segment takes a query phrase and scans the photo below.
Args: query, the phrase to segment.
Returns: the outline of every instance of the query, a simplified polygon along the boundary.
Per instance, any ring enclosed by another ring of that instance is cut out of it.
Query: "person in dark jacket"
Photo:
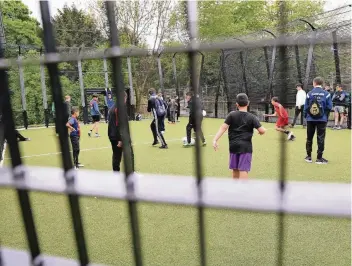
[[[118,110],[116,106],[116,104],[114,104],[109,110],[108,132],[108,136],[110,141],[113,153],[112,158],[112,167],[114,172],[120,172],[120,166],[122,158],[123,150],[122,139],[120,129],[120,124],[118,120]],[[134,156],[132,148],[131,147],[132,160],[132,164],[134,167]],[[125,102],[126,104],[127,98],[127,93],[125,93],[124,103]],[[128,122],[128,117],[127,120]]]
[[[160,149],[167,149],[168,147],[166,142],[162,133],[163,123],[163,122],[165,115],[164,113],[164,116],[158,116],[156,109],[156,101],[159,101],[159,105],[163,105],[163,101],[162,103],[161,100],[157,98],[155,89],[153,88],[152,87],[149,91],[150,99],[149,97],[147,111],[152,113],[154,119],[153,120],[150,126],[151,130],[152,131],[154,140],[152,145],[154,146],[158,144],[159,143],[158,139],[158,137],[161,143]]]
[[[323,156],[325,141],[326,128],[329,115],[332,108],[332,103],[331,94],[327,91],[322,88],[324,81],[322,78],[318,77],[313,80],[313,84],[314,88],[309,92],[308,92],[304,107],[304,115],[306,119],[307,123],[307,134],[306,149],[307,155],[305,159],[306,162],[311,163],[312,161],[311,153],[312,153],[313,138],[315,134],[315,131],[317,131],[317,140],[318,148],[316,164],[326,164],[329,162]]]
[[[334,129],[341,130],[344,122],[345,117],[346,101],[346,94],[343,90],[342,85],[338,84],[336,88],[336,90],[332,98],[334,112],[335,124],[333,128]]]
[[[196,122],[195,113],[195,107],[196,101],[199,101],[199,105],[200,103],[201,105],[199,97],[195,96],[194,96],[192,92],[188,92],[186,95],[186,101],[188,102],[189,114],[189,121],[186,127],[186,129],[187,143],[183,145],[186,146],[190,146],[191,144],[191,136],[192,128],[196,133],[196,127],[195,120]],[[201,115],[200,126],[200,137],[204,147],[206,144],[205,138],[202,131],[201,126],[203,118],[203,115]]]

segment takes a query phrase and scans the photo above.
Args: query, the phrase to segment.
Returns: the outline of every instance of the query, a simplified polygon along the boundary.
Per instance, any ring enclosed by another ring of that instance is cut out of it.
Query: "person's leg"
[[[117,147],[118,141],[110,139],[110,141],[112,148],[113,153],[112,156],[112,167],[114,172],[120,172],[120,165],[122,157],[122,148]]]
[[[307,155],[306,160],[307,162],[311,162],[311,155],[312,151],[313,139],[315,133],[316,127],[316,123],[314,122],[308,121],[307,124],[307,132],[306,149]]]
[[[339,115],[338,108],[336,107],[334,107],[334,116],[335,120],[334,127],[336,129],[338,125],[339,119]]]
[[[18,130],[15,130],[15,132],[16,136],[19,141],[25,141],[28,139],[26,138],[22,135],[20,134]]]
[[[156,129],[156,121],[154,118],[150,125],[151,130],[153,135],[153,138],[154,140],[152,145],[154,146],[154,145],[158,144],[157,134]]]
[[[193,126],[190,121],[189,122],[186,127],[186,129],[187,143],[190,144],[191,142],[191,134]]]
[[[88,133],[89,138],[90,137],[92,133],[96,126],[96,120],[95,116],[92,116],[93,122],[93,124],[91,128]]]
[[[238,179],[239,177],[238,162],[239,164],[239,154],[236,154],[230,153],[229,158],[229,169],[233,170],[232,171],[232,176],[234,179]]]
[[[298,117],[301,111],[296,105],[295,110],[295,115],[293,121],[291,125],[291,127],[294,127],[296,123]]]
[[[323,159],[323,153],[325,148],[325,144],[326,128],[327,123],[317,123],[316,128],[317,126],[317,145],[318,143],[317,159],[319,160]]]
[[[341,130],[342,125],[343,127],[345,117],[344,112],[345,111],[343,107],[340,107],[340,111],[339,109],[340,115],[339,127]]]
[[[240,173],[238,169],[232,169],[232,175],[233,179],[236,179],[240,178]]]
[[[202,130],[202,119],[200,122],[200,133],[199,131],[200,138],[204,146],[205,143],[206,144],[205,138]],[[194,130],[194,132],[196,132],[196,128],[194,124],[194,128],[193,126]]]
[[[248,177],[248,173],[251,169],[252,155],[252,153],[242,153],[244,154],[239,154],[238,166],[239,174],[239,178],[242,179],[247,179]]]
[[[73,160],[74,166],[78,168],[78,155],[77,151],[79,150],[79,146],[77,144],[78,142],[76,136],[70,136],[71,143],[72,147]]]
[[[162,133],[160,129],[160,125],[161,125],[163,120],[161,119],[163,118],[157,118],[155,123],[156,127],[156,132],[159,139],[161,143],[161,147],[159,148],[167,148],[167,144]]]
[[[97,120],[95,124],[96,124],[95,127],[95,135],[98,136],[99,136],[99,124],[100,118],[97,118]]]

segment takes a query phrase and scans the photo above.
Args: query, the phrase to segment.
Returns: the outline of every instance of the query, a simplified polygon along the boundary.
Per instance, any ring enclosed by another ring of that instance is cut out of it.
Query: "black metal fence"
[[[98,51],[91,54],[83,54],[78,57],[67,54],[58,54],[51,24],[48,2],[41,0],[40,4],[44,33],[45,53],[41,62],[46,66],[50,80],[49,84],[56,109],[56,125],[59,136],[58,140],[61,152],[62,169],[46,169],[51,173],[43,183],[35,176],[41,174],[34,168],[29,168],[30,176],[24,167],[15,133],[15,123],[11,104],[7,68],[19,64],[14,60],[0,60],[0,98],[3,99],[1,107],[5,132],[11,158],[11,169],[0,169],[0,185],[16,188],[29,248],[31,265],[50,265],[50,258],[43,257],[33,216],[29,194],[30,190],[48,191],[66,194],[70,211],[78,255],[79,265],[88,265],[90,261],[80,207],[80,196],[84,195],[117,198],[128,201],[129,224],[131,232],[135,265],[143,265],[143,251],[140,238],[139,218],[136,207],[137,201],[164,202],[172,204],[182,204],[195,206],[198,211],[199,256],[201,265],[207,265],[206,256],[206,236],[204,218],[204,207],[242,209],[253,211],[266,211],[278,213],[277,241],[277,265],[283,265],[285,221],[284,216],[286,212],[293,213],[350,217],[349,194],[349,184],[343,185],[330,191],[329,183],[321,186],[318,192],[313,185],[297,186],[286,181],[286,142],[281,140],[281,150],[279,158],[280,178],[279,182],[269,181],[260,185],[256,181],[245,183],[229,182],[223,179],[212,180],[203,177],[199,130],[196,136],[194,179],[186,177],[178,189],[174,187],[174,179],[166,177],[160,179],[150,176],[140,178],[134,173],[134,169],[127,112],[123,101],[125,89],[121,58],[128,56],[150,56],[150,51],[139,49],[126,51],[120,47],[115,18],[115,2],[107,1],[106,6],[110,32],[110,48],[102,52]],[[68,134],[65,123],[62,85],[60,79],[58,64],[63,61],[72,62],[79,60],[97,59],[105,57],[111,62],[113,75],[112,84],[116,90],[119,121],[122,132],[124,167],[124,176],[104,172],[99,179],[91,179],[89,171],[75,171],[69,151]],[[189,87],[195,94],[199,93],[197,66],[198,51],[205,52],[223,50],[225,55],[241,65],[245,57],[240,52],[244,46],[236,41],[228,41],[209,44],[202,44],[197,41],[197,1],[188,1],[187,9],[188,26],[191,42],[187,47],[174,47],[163,50],[167,53],[186,53],[189,61]],[[286,92],[289,85],[288,72],[289,64],[286,58],[295,45],[299,47],[309,45],[310,41],[304,38],[297,40],[297,36],[284,36],[281,31],[276,40],[263,39],[246,41],[246,46],[253,58],[263,56],[265,60],[264,47],[276,47],[278,62],[276,69],[277,78],[271,89],[286,103],[290,95]],[[25,264],[17,254],[1,248],[0,265],[5,264],[4,258],[10,257],[16,266]],[[242,66],[235,79],[236,88],[247,89],[243,82],[237,83],[237,79],[245,78]],[[196,127],[199,129],[202,114],[199,101],[195,109]],[[281,1],[281,26],[285,27],[285,2]],[[316,35],[315,42],[324,44],[330,40]],[[22,60],[21,65],[40,63],[35,60]],[[246,192],[245,199],[238,200],[238,194],[244,188]],[[350,37],[340,39],[338,43],[350,44]],[[267,86],[257,87],[264,92],[268,91]],[[149,191],[144,191],[145,185],[154,188]],[[248,54],[246,64],[256,64],[250,61]],[[264,198],[258,199],[257,193],[262,194]],[[289,187],[290,198],[286,194]],[[2,48],[0,58],[4,57]],[[267,74],[264,63],[263,72]],[[168,190],[169,194],[159,192]],[[311,197],[314,190],[315,198]],[[253,76],[257,73],[247,73]],[[61,180],[65,180],[64,187]],[[225,77],[229,74],[226,70]],[[235,53],[230,51],[240,51]]]

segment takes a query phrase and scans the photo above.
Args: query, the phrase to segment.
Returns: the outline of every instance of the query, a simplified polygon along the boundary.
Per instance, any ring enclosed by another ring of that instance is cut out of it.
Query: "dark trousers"
[[[15,130],[16,137],[18,140],[19,141],[26,141],[26,138],[22,135],[20,134],[18,130]]]
[[[304,105],[300,106],[300,110],[296,105],[295,111],[295,115],[292,125],[293,127],[296,123],[297,119],[300,114],[301,114],[301,121],[302,125],[306,126],[305,125],[305,121],[303,115],[303,111]]]
[[[170,119],[172,123],[175,123],[176,121],[176,111],[170,111]]]
[[[73,157],[74,165],[78,167],[79,161],[78,157],[79,159],[80,147],[80,143],[79,145],[80,137],[78,136],[70,136],[71,143],[72,147]]]
[[[327,122],[309,121],[307,121],[307,136],[306,147],[307,155],[311,157],[313,140],[315,133],[316,130],[317,132],[317,143],[318,145],[317,158],[320,159],[322,158],[324,150],[325,140]]]
[[[180,104],[177,109],[176,116],[177,114],[177,121],[179,121],[180,113]],[[178,104],[179,104],[179,103],[178,102]]]
[[[191,136],[192,130],[193,128],[194,132],[196,132],[196,128],[195,121],[191,120],[189,120],[189,122],[186,127],[187,142],[190,143],[191,143]],[[200,137],[203,143],[205,142],[205,138],[201,128],[202,120],[200,122]]]
[[[110,139],[110,141],[112,148],[113,153],[112,156],[112,167],[114,172],[120,172],[120,166],[122,158],[123,150],[123,148],[121,147],[117,147],[118,141],[116,140]],[[134,155],[132,147],[131,149],[132,161],[132,166],[134,171]]]
[[[154,119],[150,125],[151,130],[153,134],[154,142],[157,142],[159,137],[159,139],[162,145],[167,145],[163,136],[161,133],[162,130],[160,129],[164,126],[162,125],[163,121],[161,117],[160,118]]]

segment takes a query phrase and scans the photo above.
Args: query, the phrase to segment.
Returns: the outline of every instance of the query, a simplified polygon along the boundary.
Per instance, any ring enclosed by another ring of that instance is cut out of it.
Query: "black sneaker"
[[[160,143],[158,141],[154,141],[152,144],[152,146],[154,146]]]
[[[162,149],[168,149],[168,146],[167,145],[163,145],[158,148]]]
[[[306,156],[305,161],[309,163],[312,163],[312,157],[310,156]]]
[[[317,159],[316,162],[316,164],[328,164],[328,160],[327,160],[323,158],[319,159]]]

